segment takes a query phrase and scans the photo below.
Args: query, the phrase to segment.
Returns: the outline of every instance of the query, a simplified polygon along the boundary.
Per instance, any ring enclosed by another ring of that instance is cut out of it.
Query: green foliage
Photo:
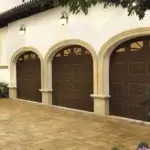
[[[37,0],[35,1],[40,1],[42,7],[43,5],[43,7],[46,6],[50,5],[56,7],[60,5],[60,0]]]
[[[141,105],[145,105],[150,106],[150,84],[147,84],[145,87],[145,89],[143,93],[143,102],[142,100]]]
[[[3,82],[0,82],[0,98],[4,97],[8,97],[8,92],[9,94],[8,90],[9,92],[8,88],[8,84]]]
[[[117,7],[121,6],[123,8],[127,9],[128,13],[129,16],[135,14],[140,18],[138,19],[143,19],[145,15],[146,10],[150,9],[150,5],[149,0],[41,0],[41,4],[44,5],[48,5],[46,4],[53,3],[55,7],[56,6],[62,5],[60,6],[64,7],[68,7],[71,13],[76,14],[82,11],[86,16],[88,13],[88,11],[91,7],[96,5],[97,4],[103,4],[104,6],[104,8],[112,7],[113,6]],[[136,2],[136,6],[132,6],[133,2]]]
[[[148,143],[144,141],[143,141],[139,143],[138,148],[143,148],[141,147],[149,148]]]

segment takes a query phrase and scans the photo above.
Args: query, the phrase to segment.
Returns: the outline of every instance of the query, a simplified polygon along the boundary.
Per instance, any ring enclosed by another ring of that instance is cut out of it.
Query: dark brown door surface
[[[77,109],[89,111],[93,111],[93,101],[91,97],[90,96],[93,92],[93,63],[91,54],[85,48],[78,46],[73,46],[71,47],[67,47],[56,54],[53,60],[52,66],[52,70],[53,74],[52,73],[53,83],[53,104],[56,105],[72,108]]]
[[[36,54],[32,52],[27,52],[23,54],[19,57],[19,58],[16,65],[17,79],[17,97],[21,99],[31,100],[32,101],[41,102],[41,94],[39,90],[41,87],[41,69],[40,60]]]
[[[146,85],[150,83],[150,37],[141,37],[126,42],[121,45],[117,48],[114,51],[111,56],[110,63],[110,93],[111,97],[110,102],[110,111],[111,115],[121,116],[124,117],[136,119],[143,120],[148,112],[146,107],[141,106],[141,103],[144,99],[143,95],[145,88]]]

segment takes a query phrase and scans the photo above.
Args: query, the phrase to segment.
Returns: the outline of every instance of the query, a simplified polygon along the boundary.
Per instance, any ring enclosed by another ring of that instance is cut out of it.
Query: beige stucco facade
[[[102,110],[104,111],[100,112],[99,110],[98,114],[102,114],[107,115],[109,114],[109,99],[111,95],[109,93],[109,63],[111,54],[115,48],[121,44],[122,43],[128,40],[138,37],[143,36],[150,35],[150,29],[149,27],[147,28],[138,28],[130,30],[120,33],[117,35],[108,40],[102,47],[98,55],[98,93],[97,102],[100,107],[102,107],[101,111]]]
[[[55,54],[62,49],[67,46],[75,45],[79,45],[85,47],[91,53],[93,60],[93,93],[91,93],[91,97],[93,97],[94,105],[94,113],[101,115],[109,115],[109,99],[111,96],[109,92],[109,61],[112,51],[120,44],[125,41],[139,36],[150,35],[150,27],[149,29],[150,22],[149,20],[150,14],[149,10],[144,19],[140,21],[136,16],[128,17],[125,9],[119,8],[114,8],[114,7],[104,10],[101,5],[97,5],[89,10],[89,14],[85,16],[84,14],[80,13],[76,15],[69,13],[68,8],[61,8],[61,7],[46,11],[33,16],[10,23],[6,28],[0,29],[0,76],[1,80],[5,81],[9,83],[9,90],[10,98],[17,98],[16,70],[16,62],[20,55],[27,51],[32,51],[36,53],[39,57],[41,62],[41,89],[39,89],[42,93],[42,101],[44,104],[51,105],[52,103],[52,95],[53,91],[52,86],[52,61]],[[69,17],[68,24],[62,26],[59,19],[62,11],[66,11]],[[24,36],[20,36],[18,33],[21,24],[24,24],[26,28],[26,33]]]
[[[119,34],[113,37],[105,43],[101,49],[99,54],[97,55],[93,47],[89,44],[81,40],[75,39],[65,40],[58,43],[52,46],[47,53],[43,59],[43,57],[36,48],[30,47],[24,47],[16,51],[13,55],[11,59],[10,66],[10,83],[9,87],[10,91],[10,98],[17,98],[16,96],[17,91],[16,80],[16,62],[19,56],[25,52],[28,51],[32,51],[36,53],[39,57],[41,61],[41,81],[42,85],[40,90],[42,93],[42,103],[49,105],[52,105],[52,91],[53,93],[52,84],[52,62],[53,58],[57,52],[64,48],[64,47],[74,45],[79,45],[84,47],[89,50],[93,58],[93,89],[94,93],[90,93],[93,98],[94,102],[94,113],[101,115],[109,115],[109,99],[111,95],[109,93],[109,61],[112,51],[120,44],[125,41],[139,36],[148,35],[150,34],[150,28],[138,28],[136,29],[130,30]]]

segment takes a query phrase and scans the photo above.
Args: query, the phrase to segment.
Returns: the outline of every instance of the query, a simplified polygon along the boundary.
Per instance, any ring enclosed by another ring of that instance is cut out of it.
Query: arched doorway
[[[88,111],[93,111],[93,100],[90,96],[93,92],[93,62],[92,57],[89,51],[83,47],[76,45],[72,46],[70,46],[66,47],[57,53],[54,57],[52,63],[52,84],[53,92],[52,97],[54,106],[55,105],[62,106],[71,108],[76,109]]]
[[[111,97],[110,102],[110,114],[113,115],[119,116],[136,119],[143,120],[148,112],[148,111],[147,107],[145,107],[141,106],[141,102],[144,100],[143,95],[144,90],[146,85],[150,84],[150,36],[147,36],[143,37],[139,37],[125,42],[116,48],[113,52],[110,59],[110,93]]]
[[[16,65],[17,84],[17,98],[29,100],[33,101],[40,102],[42,101],[41,96],[41,94],[39,90],[41,87],[41,67],[40,60],[37,54],[31,51],[28,51],[24,53],[18,58]]]

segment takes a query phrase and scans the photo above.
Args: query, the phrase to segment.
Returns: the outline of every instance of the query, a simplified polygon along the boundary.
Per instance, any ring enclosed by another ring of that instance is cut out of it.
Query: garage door
[[[21,99],[31,100],[32,101],[41,102],[41,94],[39,90],[41,87],[41,69],[40,60],[36,53],[31,52],[27,52],[23,54],[19,57],[19,58],[16,65],[17,77],[17,97]]]
[[[110,93],[111,97],[110,102],[110,111],[112,115],[113,115],[136,119],[143,120],[148,113],[148,107],[146,106],[141,106],[141,101],[142,103],[144,99],[143,94],[145,91],[145,87],[150,84],[150,37],[141,37],[126,42],[121,45],[112,53],[110,63]]]
[[[56,54],[53,60],[52,66],[52,70],[53,74],[52,73],[53,83],[53,104],[55,105],[67,107],[75,109],[77,109],[89,111],[93,111],[93,101],[91,97],[90,96],[93,92],[93,64],[92,57],[88,50],[80,46],[75,46],[67,47],[62,50]]]

